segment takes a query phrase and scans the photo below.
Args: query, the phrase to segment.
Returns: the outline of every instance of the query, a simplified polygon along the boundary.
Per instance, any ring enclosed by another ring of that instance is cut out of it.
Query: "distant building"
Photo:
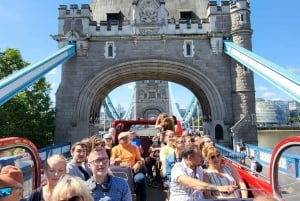
[[[288,103],[289,109],[289,116],[292,117],[299,117],[300,115],[300,103],[299,103],[296,101],[291,101]]]
[[[256,114],[257,126],[260,127],[267,127],[280,125],[285,124],[287,124],[287,120],[288,116],[286,112],[286,107],[285,109],[283,108],[277,103],[273,101],[262,99],[256,99]],[[284,105],[283,103],[280,104]]]

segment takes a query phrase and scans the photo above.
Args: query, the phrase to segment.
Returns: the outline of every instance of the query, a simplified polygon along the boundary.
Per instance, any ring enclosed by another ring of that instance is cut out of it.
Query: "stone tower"
[[[246,67],[237,62],[233,59],[231,59],[231,71],[232,75],[235,79],[232,80],[233,101],[233,111],[236,123],[233,130],[236,140],[242,139],[252,144],[257,144],[256,131],[255,106],[255,91],[253,77],[253,72]],[[250,9],[248,0],[240,0],[231,5],[231,33],[232,41],[237,44],[247,49],[252,50],[252,32],[250,20]],[[254,137],[245,133],[253,133]]]
[[[187,88],[194,94],[200,103],[203,116],[203,126],[206,133],[211,135],[220,144],[228,145],[232,143],[232,138],[242,138],[247,142],[255,144],[257,140],[255,120],[255,99],[253,73],[223,53],[223,39],[229,39],[246,48],[251,49],[251,42],[252,33],[250,19],[250,9],[248,0],[223,1],[192,0],[93,0],[90,5],[63,5],[59,7],[59,24],[58,34],[52,37],[58,42],[59,46],[63,46],[72,41],[76,41],[77,55],[62,65],[62,80],[56,94],[56,122],[55,141],[77,141],[98,131],[95,122],[99,119],[101,104],[110,91],[119,86],[126,83],[147,80],[160,80],[174,82]],[[168,98],[167,92],[164,98],[158,87],[154,84],[145,87],[143,94],[137,91],[135,102],[139,104],[148,100],[137,97],[156,97],[151,101],[152,106],[143,105],[134,112],[136,118],[151,118],[156,114],[163,111],[167,112],[167,105],[163,106],[159,99],[163,100]],[[157,89],[156,94],[152,93]]]
[[[134,102],[133,113],[133,119],[139,119],[137,118],[147,119],[156,118],[160,113],[164,112],[168,114],[170,113],[170,103],[168,83],[166,81],[156,80],[143,80],[145,81],[140,81],[136,82],[135,98]]]

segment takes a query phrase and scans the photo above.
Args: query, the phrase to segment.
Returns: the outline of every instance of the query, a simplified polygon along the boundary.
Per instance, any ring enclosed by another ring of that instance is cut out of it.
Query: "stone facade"
[[[223,53],[223,39],[227,38],[244,47],[251,49],[251,39],[252,33],[250,21],[250,8],[247,0],[223,1],[219,4],[208,0],[191,0],[187,1],[175,0],[113,0],[107,1],[95,0],[89,5],[81,5],[81,9],[77,5],[65,6],[59,6],[59,27],[58,34],[52,37],[58,41],[59,46],[64,46],[70,41],[76,41],[77,51],[77,56],[64,63],[62,69],[62,80],[56,95],[56,124],[55,141],[59,142],[68,140],[73,142],[96,133],[95,121],[99,116],[101,103],[111,90],[125,83],[144,80],[161,80],[175,82],[184,86],[194,93],[200,103],[203,114],[205,131],[212,136],[221,144],[230,145],[232,141],[231,131],[239,138],[243,138],[246,143],[257,144],[256,127],[251,118],[255,117],[255,94],[252,72]]]
[[[146,119],[150,119],[158,117],[159,114],[163,112],[170,114],[171,110],[171,107],[168,82],[159,80],[144,80],[142,81],[138,81],[136,82],[136,86],[134,104],[133,110],[135,110],[131,113],[133,114],[133,119],[139,119],[137,118]]]

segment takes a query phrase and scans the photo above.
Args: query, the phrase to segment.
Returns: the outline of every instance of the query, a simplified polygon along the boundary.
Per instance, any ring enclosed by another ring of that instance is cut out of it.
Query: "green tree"
[[[51,107],[50,90],[50,83],[46,82],[46,78],[42,78],[36,82],[36,83],[19,93],[3,105],[0,108],[0,125],[1,137],[14,136],[23,137],[29,139],[39,147],[47,146],[53,143],[54,130],[55,126],[54,123],[55,113],[53,107]],[[24,62],[19,51],[19,50],[8,48],[0,58],[0,80],[12,73],[25,67],[30,63]]]

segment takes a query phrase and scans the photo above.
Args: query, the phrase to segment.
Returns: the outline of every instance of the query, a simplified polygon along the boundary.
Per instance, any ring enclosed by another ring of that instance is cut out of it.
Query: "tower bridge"
[[[216,1],[200,0],[191,0],[183,2],[179,0],[113,0],[109,1],[92,0],[91,4],[60,6],[58,20],[58,33],[52,36],[61,48],[66,47],[72,41],[77,42],[68,49],[76,49],[76,56],[70,55],[61,56],[62,68],[62,80],[56,95],[56,123],[55,142],[69,141],[73,142],[93,134],[99,130],[94,123],[99,117],[102,102],[113,110],[112,102],[105,98],[113,89],[125,83],[147,80],[161,80],[178,83],[189,89],[195,96],[195,100],[199,101],[203,116],[203,121],[206,131],[221,144],[226,145],[232,142],[232,132],[242,138],[249,144],[257,144],[257,139],[255,119],[255,93],[253,77],[253,72],[257,73],[300,101],[299,90],[295,91],[299,86],[299,80],[279,67],[251,53],[252,43],[252,32],[250,18],[250,6],[248,0],[222,1],[219,5]],[[25,82],[27,75],[32,73],[33,69],[46,68],[46,73],[53,65],[47,65],[35,64],[28,70],[24,70],[16,76],[10,76],[0,82],[0,99],[2,104],[6,101],[18,91],[28,86],[33,81]],[[58,56],[52,55],[46,60],[52,63]],[[14,84],[16,80],[22,80],[20,87]],[[281,82],[289,84],[283,87]],[[192,101],[191,108],[196,106]],[[272,72],[271,76],[264,72]],[[40,74],[34,78],[39,79]],[[272,79],[276,75],[277,80]]]

